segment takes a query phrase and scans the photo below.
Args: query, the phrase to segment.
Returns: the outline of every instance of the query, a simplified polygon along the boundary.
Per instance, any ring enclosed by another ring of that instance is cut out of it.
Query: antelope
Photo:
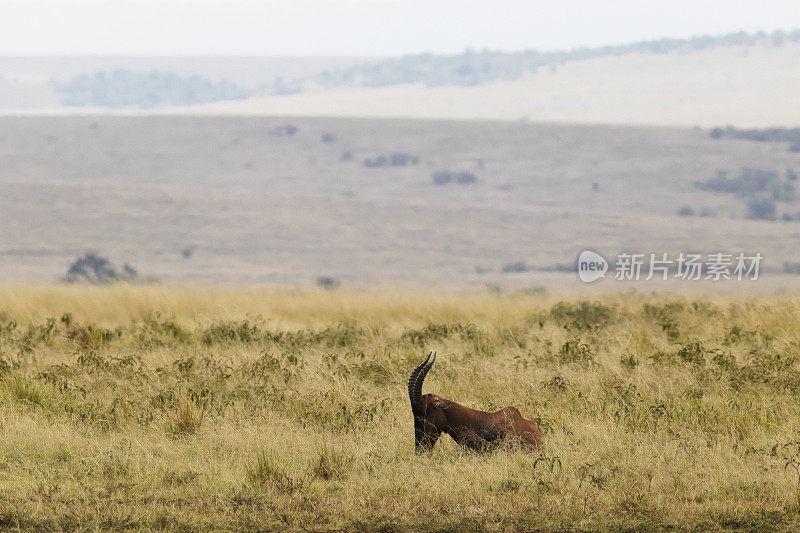
[[[434,351],[410,373],[408,388],[414,420],[415,444],[416,453],[431,452],[442,432],[450,435],[458,444],[477,451],[487,451],[507,439],[515,439],[526,449],[540,450],[545,447],[537,423],[523,418],[517,407],[509,406],[494,412],[479,411],[459,404],[434,394],[422,394],[422,386],[426,376],[436,360],[436,355]]]

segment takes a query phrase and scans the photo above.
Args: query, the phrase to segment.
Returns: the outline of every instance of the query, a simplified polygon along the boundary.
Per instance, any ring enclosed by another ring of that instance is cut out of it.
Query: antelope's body
[[[507,439],[515,439],[526,448],[543,449],[543,440],[536,423],[522,417],[521,413],[512,405],[494,412],[479,411],[459,404],[434,394],[421,395],[423,381],[435,361],[436,355],[429,354],[428,358],[411,372],[408,385],[414,421],[415,437],[415,447],[417,452],[430,451],[442,433],[448,434],[460,445],[476,450],[483,451],[495,446]]]

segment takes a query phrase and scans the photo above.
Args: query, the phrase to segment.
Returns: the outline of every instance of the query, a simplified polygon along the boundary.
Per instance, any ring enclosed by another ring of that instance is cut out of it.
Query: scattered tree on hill
[[[101,256],[96,252],[90,251],[75,260],[70,266],[67,272],[66,281],[70,283],[85,283],[99,285],[123,281],[133,281],[138,278],[138,274],[137,270],[128,264],[124,264],[120,272],[111,264],[109,260]]]
[[[377,61],[324,72],[315,78],[315,84],[330,87],[360,85],[366,87],[377,87],[402,84],[421,83],[427,86],[471,86],[494,80],[517,80],[526,73],[547,69],[553,72],[568,62],[637,53],[644,54],[662,54],[708,50],[719,47],[764,45],[781,46],[787,41],[800,41],[800,30],[795,30],[787,34],[779,30],[771,34],[738,32],[721,35],[708,35],[682,39],[660,39],[621,45],[590,48],[577,48],[567,51],[548,51],[528,50],[517,52],[504,52],[485,49],[479,51],[468,49],[460,54],[446,56],[427,53]]]
[[[63,104],[67,106],[95,106],[116,108],[125,107],[134,107],[149,108],[168,105],[187,105],[218,101],[242,99],[251,96],[249,92],[229,82],[216,82],[196,76],[181,76],[173,72],[135,72],[119,69],[109,72],[101,71],[91,75],[79,75],[68,82],[57,87],[63,96]]]

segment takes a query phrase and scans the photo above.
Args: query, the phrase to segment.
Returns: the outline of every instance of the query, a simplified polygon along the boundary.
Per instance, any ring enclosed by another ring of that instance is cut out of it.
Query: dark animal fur
[[[434,394],[421,395],[423,381],[437,358],[433,352],[433,360],[430,356],[412,371],[408,382],[409,396],[414,417],[415,448],[418,453],[431,450],[442,433],[448,434],[459,444],[474,450],[485,451],[508,439],[515,439],[525,448],[540,450],[544,447],[543,439],[536,423],[524,418],[516,407],[510,406],[494,412],[485,412],[469,408]]]

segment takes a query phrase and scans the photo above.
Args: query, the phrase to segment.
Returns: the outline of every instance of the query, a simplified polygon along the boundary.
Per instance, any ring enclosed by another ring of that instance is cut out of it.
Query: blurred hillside
[[[786,42],[782,46],[764,45],[719,47],[698,51],[676,51],[660,54],[638,52],[571,61],[559,66],[541,67],[535,72],[526,72],[517,79],[488,81],[472,85],[426,85],[426,81],[375,87],[353,86],[318,90],[283,96],[255,97],[234,102],[221,102],[173,108],[169,112],[254,115],[386,117],[534,121],[715,127],[730,124],[739,127],[762,128],[776,126],[795,127],[800,125],[800,109],[793,95],[800,93],[800,78],[796,75],[800,57],[800,42]]]
[[[622,45],[557,51],[467,51],[454,56],[426,54],[393,58],[145,57],[67,58],[0,57],[0,112],[125,109],[125,113],[164,107],[170,112],[238,114],[410,117],[419,118],[538,120],[710,126],[729,122],[737,126],[797,125],[799,116],[790,96],[800,90],[795,72],[800,55],[800,30],[695,37],[690,39],[662,39]]]

